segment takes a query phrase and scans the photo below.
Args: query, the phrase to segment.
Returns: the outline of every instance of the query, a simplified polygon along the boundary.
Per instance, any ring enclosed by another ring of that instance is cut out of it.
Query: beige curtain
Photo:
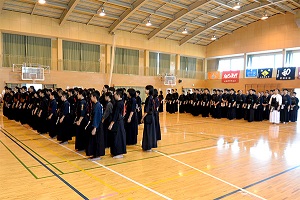
[[[180,68],[181,72],[180,74],[181,78],[195,78],[196,76],[196,66],[197,60],[198,59],[189,57],[181,56],[180,59]]]
[[[154,52],[149,52],[149,76],[155,76],[159,74],[158,69],[158,53]]]
[[[139,50],[135,50],[120,48],[116,48],[115,52],[115,56],[113,73],[122,74],[129,74],[138,75],[139,73]]]

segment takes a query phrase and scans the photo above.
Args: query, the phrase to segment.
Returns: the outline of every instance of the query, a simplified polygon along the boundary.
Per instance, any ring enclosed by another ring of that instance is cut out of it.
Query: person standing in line
[[[70,117],[70,105],[67,99],[68,95],[66,92],[63,92],[61,98],[62,102],[59,115],[58,124],[58,129],[57,140],[60,141],[60,144],[68,144],[68,140],[70,140],[72,139],[72,135],[71,131],[72,123],[73,122]]]
[[[113,96],[111,92],[106,92],[105,94],[106,106],[102,119],[104,135],[104,138],[105,148],[107,148],[111,147],[112,141],[112,134],[110,130],[108,130],[108,128],[112,120],[113,116],[112,117],[113,109]]]
[[[263,101],[262,105],[263,111],[263,120],[269,120],[269,114],[270,116],[269,107],[269,102],[270,98],[269,100],[269,94],[267,90],[264,94],[264,96],[262,96]]]
[[[57,132],[56,128],[57,114],[57,103],[55,99],[56,92],[51,92],[50,96],[50,101],[48,109],[48,115],[47,119],[48,125],[49,135],[52,139],[56,138]]]
[[[157,89],[154,89],[153,99],[154,101],[154,117],[156,132],[156,138],[157,140],[161,140],[161,131],[160,127],[159,114],[158,109],[159,111],[160,102],[158,98],[158,93]]]
[[[89,136],[89,140],[87,148],[87,156],[90,156],[89,160],[94,161],[99,160],[102,158],[99,156],[103,156],[105,155],[104,136],[102,123],[101,118],[102,120],[103,110],[102,106],[99,101],[100,97],[100,91],[96,91],[91,94],[91,100],[93,104],[90,118],[90,122],[87,127],[86,132]]]
[[[254,120],[257,121],[262,121],[263,119],[263,98],[261,94],[262,93],[257,93],[257,97],[256,101],[254,105],[255,114],[254,115]]]
[[[228,98],[228,104],[227,117],[230,121],[231,120],[236,118],[236,96],[235,91],[234,89],[230,89],[230,95],[229,93],[227,100]]]
[[[87,138],[85,132],[85,128],[88,122],[87,111],[86,93],[84,90],[80,89],[79,90],[77,94],[77,100],[76,117],[75,121],[76,129],[75,128],[76,133],[75,142],[75,150],[78,151],[84,151],[87,145]]]
[[[144,114],[142,118],[142,122],[144,122],[144,127],[142,143],[142,149],[145,151],[152,151],[152,148],[157,148],[156,130],[155,126],[154,113],[154,104],[153,97],[154,89],[152,85],[147,85],[145,88],[145,92],[147,96],[146,100],[145,101]]]
[[[289,114],[291,102],[290,95],[289,97],[287,89],[284,89],[283,92],[282,99],[282,103],[280,113],[280,121],[285,124],[289,122]]]
[[[136,92],[136,104],[137,102],[136,107],[136,109],[138,121],[139,126],[141,124],[142,114],[142,100],[140,96],[140,92],[138,89]]]
[[[276,124],[274,123],[279,124],[280,122],[280,108],[282,104],[282,97],[279,93],[279,89],[275,89],[274,92],[274,93],[271,97],[269,103],[270,116],[269,119],[271,123]]]
[[[254,121],[254,113],[255,115],[254,109],[254,105],[256,101],[256,97],[257,98],[255,94],[254,95],[255,91],[256,90],[250,89],[249,92],[249,94],[246,99],[247,106],[246,110],[247,108],[247,116],[248,122],[250,122]]]
[[[126,135],[126,144],[129,145],[133,145],[137,144],[138,126],[138,122],[136,110],[136,97],[135,99],[136,92],[133,88],[129,88],[127,91],[127,92],[126,113],[124,119]]]
[[[291,102],[290,117],[290,121],[293,122],[297,122],[297,118],[299,105],[297,104],[299,104],[299,100],[296,96],[296,92],[294,92],[292,93]]]
[[[116,159],[123,158],[123,154],[127,154],[126,147],[126,132],[125,132],[123,115],[124,107],[124,101],[122,100],[123,94],[123,89],[117,89],[115,92],[114,97],[116,102],[115,103],[113,110],[113,117],[111,122],[108,128],[111,132],[112,136],[112,142],[110,150],[112,156]]]
[[[163,92],[164,91],[160,91],[160,95],[158,96],[159,102],[160,103],[159,106],[159,110],[157,111],[162,112],[163,112],[164,99]]]

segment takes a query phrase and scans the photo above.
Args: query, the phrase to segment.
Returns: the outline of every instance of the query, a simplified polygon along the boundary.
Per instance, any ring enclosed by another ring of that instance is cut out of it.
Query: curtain
[[[99,72],[100,70],[100,61],[99,63],[100,55],[100,46],[98,45],[82,43],[66,41],[63,41],[63,68],[64,70],[73,71],[82,71],[95,72]]]
[[[159,74],[158,71],[158,53],[152,52],[150,52],[149,55],[149,76],[155,76]]]
[[[184,78],[195,78],[196,76],[196,67],[197,59],[195,58],[188,57],[182,56],[180,58],[180,63],[181,77]]]
[[[124,74],[129,74],[138,75],[139,73],[139,50],[135,50],[120,48],[116,48],[115,53],[115,57],[114,64],[113,73]]]
[[[163,75],[167,73],[168,75],[170,72],[170,64],[171,66],[170,58],[170,54],[166,54],[160,53],[159,56],[159,74]]]
[[[63,68],[64,70],[73,71],[81,71],[81,66],[80,62],[81,56],[81,47],[80,43],[67,41],[63,41]]]
[[[290,66],[291,64],[291,62],[293,59],[292,60],[293,56],[293,51],[286,51],[286,61],[285,59],[286,66]]]
[[[10,67],[14,64],[22,64],[26,62],[27,64],[31,63],[44,65],[51,66],[51,39],[20,35],[3,33],[3,67]]]
[[[247,64],[246,68],[252,68],[253,55],[247,55]]]
[[[83,44],[82,42],[81,47],[81,71],[98,72],[100,71],[100,47],[99,45],[87,44]]]

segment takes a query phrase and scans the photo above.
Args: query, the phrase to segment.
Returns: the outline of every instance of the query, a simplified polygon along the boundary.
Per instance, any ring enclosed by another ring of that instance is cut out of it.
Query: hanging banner
[[[278,68],[277,71],[276,80],[294,80],[295,78],[296,67],[286,67],[284,68]]]
[[[238,83],[239,81],[239,77],[240,71],[223,71],[222,74],[222,83]]]
[[[220,71],[215,71],[211,72],[208,72],[208,79],[212,80],[213,79],[220,79],[221,77]]]
[[[258,73],[257,69],[246,69],[246,78],[256,78],[258,74],[257,71]]]
[[[258,72],[258,78],[272,78],[273,69],[271,68],[266,68],[264,69],[259,69]]]

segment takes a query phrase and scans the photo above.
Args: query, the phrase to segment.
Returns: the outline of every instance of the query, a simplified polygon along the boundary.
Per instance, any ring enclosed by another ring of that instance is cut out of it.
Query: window
[[[218,71],[229,71],[244,70],[244,58],[240,57],[235,57],[237,58],[225,58],[219,59],[218,67]]]
[[[13,34],[3,33],[3,67],[12,67],[13,64],[20,64],[27,63],[27,65],[32,64],[36,64],[50,66],[51,64],[51,39],[45,38],[36,37],[20,35]]]
[[[288,67],[300,67],[300,50],[296,51],[287,51],[286,53],[285,66]]]
[[[266,54],[248,55],[247,58],[247,69],[253,69],[272,68],[281,68],[282,66],[282,53],[274,53],[270,54]]]
[[[115,53],[115,59],[114,64],[113,73],[122,74],[129,74],[138,75],[139,73],[139,50],[135,50],[120,48],[116,48]]]
[[[151,76],[155,76],[159,74],[163,75],[165,74],[169,74],[170,72],[170,68],[171,58],[170,54],[166,54],[153,52],[150,52],[149,55],[149,75]]]
[[[181,56],[180,59],[180,77],[185,78],[195,78],[196,76],[196,72],[197,58],[196,58]]]
[[[98,45],[82,43],[67,41],[63,41],[63,68],[64,70],[73,71],[82,71],[95,72],[99,72],[100,70],[100,46]]]

